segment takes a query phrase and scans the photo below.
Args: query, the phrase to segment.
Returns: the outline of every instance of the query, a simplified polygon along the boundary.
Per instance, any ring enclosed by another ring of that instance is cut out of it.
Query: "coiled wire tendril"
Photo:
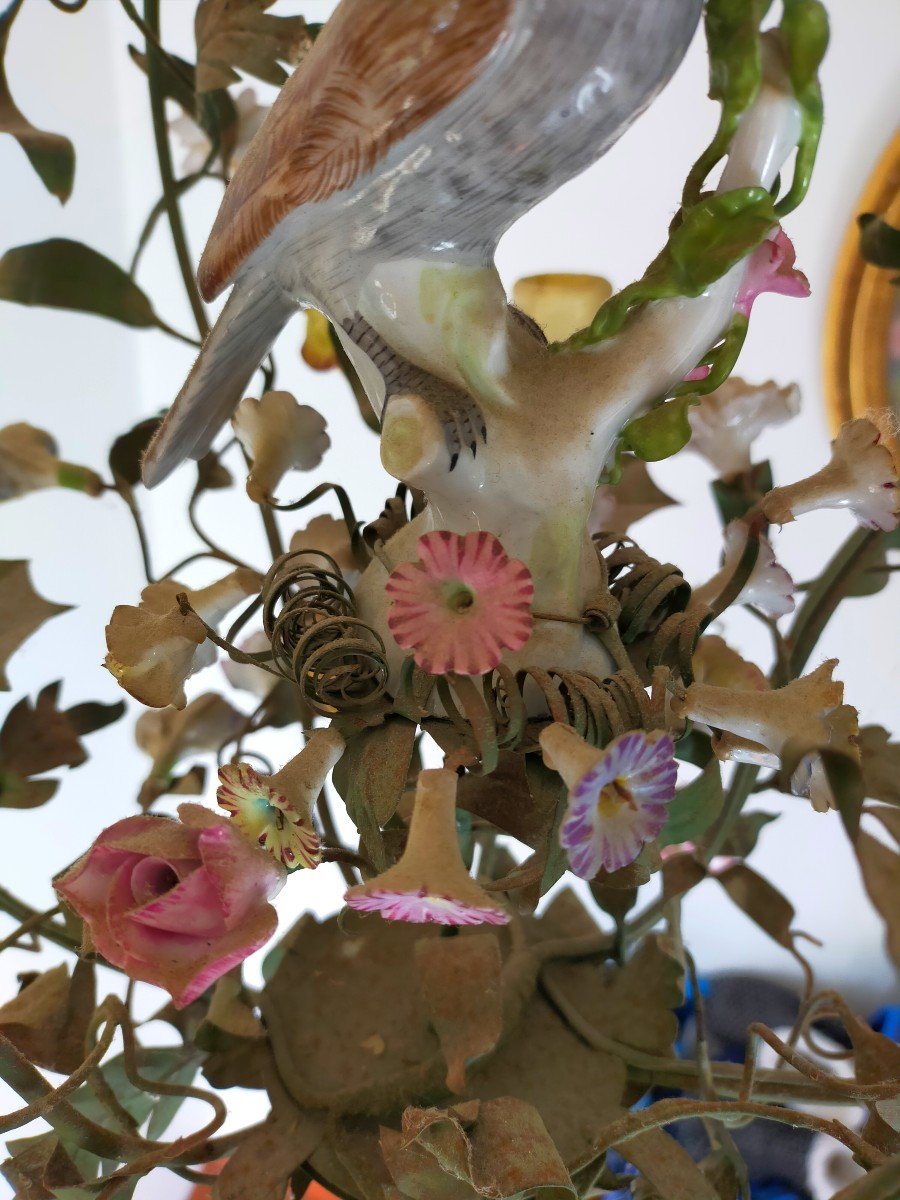
[[[322,713],[358,708],[375,702],[387,689],[388,671],[384,643],[377,633],[358,617],[354,597],[335,560],[322,551],[301,549],[282,556],[273,565],[264,581],[262,613],[264,628],[272,647],[273,661],[278,670],[299,685],[311,706]]]

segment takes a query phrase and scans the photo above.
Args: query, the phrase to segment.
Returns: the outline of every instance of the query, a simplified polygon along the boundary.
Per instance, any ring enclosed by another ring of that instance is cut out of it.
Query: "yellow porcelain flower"
[[[586,274],[553,273],[522,278],[514,286],[513,300],[516,307],[537,322],[550,342],[560,342],[590,325],[598,311],[613,293],[612,285],[602,277]]]

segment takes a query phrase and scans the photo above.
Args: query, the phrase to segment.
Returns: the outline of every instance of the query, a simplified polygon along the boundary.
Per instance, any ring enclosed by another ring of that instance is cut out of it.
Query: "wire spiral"
[[[379,698],[387,689],[388,669],[384,643],[377,633],[358,617],[354,596],[333,558],[321,551],[300,549],[283,556],[273,565],[263,585],[263,625],[272,647],[273,661],[278,670],[299,685],[311,706],[322,713],[362,707]]]
[[[655,632],[669,616],[686,611],[690,600],[691,589],[679,568],[672,564],[663,564],[647,555],[633,540],[616,533],[601,533],[594,537],[595,547],[608,572],[610,592],[621,606],[618,622],[622,640],[627,644],[646,634]]]

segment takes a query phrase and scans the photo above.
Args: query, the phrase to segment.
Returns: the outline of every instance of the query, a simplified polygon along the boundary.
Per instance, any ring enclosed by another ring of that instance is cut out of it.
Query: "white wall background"
[[[13,94],[33,123],[71,136],[79,156],[74,194],[65,209],[46,193],[13,140],[0,138],[0,250],[57,235],[83,240],[125,266],[159,185],[145,88],[124,47],[136,34],[115,0],[91,0],[80,15],[67,17],[44,0],[28,0],[15,26],[7,65]],[[828,429],[822,401],[821,344],[826,297],[838,247],[860,191],[898,117],[900,7],[895,0],[832,0],[833,41],[824,72],[828,115],[818,172],[808,200],[787,224],[814,292],[805,303],[770,296],[758,304],[740,370],[749,379],[797,380],[804,394],[804,412],[794,423],[762,442],[781,482],[805,474],[827,458]],[[509,286],[522,275],[551,270],[596,271],[621,286],[639,274],[661,245],[685,172],[710,132],[716,113],[708,101],[701,39],[661,99],[605,159],[523,220],[503,242],[499,264]],[[26,419],[55,433],[66,458],[102,469],[112,436],[170,403],[191,363],[191,350],[156,332],[136,332],[90,317],[5,306],[0,306],[0,424]],[[115,603],[135,602],[143,579],[130,521],[116,496],[94,500],[69,492],[47,492],[0,508],[0,558],[29,557],[40,592],[77,608],[46,625],[11,662],[12,693],[2,698],[0,715],[19,697],[64,676],[64,702],[120,697],[103,666],[103,627]],[[810,955],[821,979],[842,988],[863,1007],[889,1000],[895,979],[837,819],[815,815],[800,801],[766,796],[758,806],[784,813],[764,834],[754,864],[783,888],[797,907],[797,925],[825,942]],[[102,827],[128,812],[147,765],[123,722],[90,738],[91,760],[67,779],[54,801],[37,813],[0,812],[0,880],[39,908],[52,904],[48,877],[74,859]],[[825,634],[816,660],[837,656],[848,700],[859,708],[862,722],[900,727],[898,587],[897,582],[876,598],[847,604]],[[278,345],[282,383],[326,414],[334,444],[321,469],[296,482],[297,494],[330,477],[347,483],[359,515],[371,520],[392,488],[341,378],[311,374],[298,359],[303,326],[295,322]],[[698,457],[685,454],[655,471],[661,485],[686,505],[649,518],[637,533],[648,551],[678,562],[699,583],[717,566],[718,549],[708,483],[712,474]],[[702,970],[748,968],[796,980],[791,961],[707,883],[686,904],[686,932]],[[812,577],[851,527],[840,514],[817,514],[785,529],[777,541],[780,558],[798,580]],[[195,548],[182,510],[189,486],[186,473],[143,501],[159,564],[165,567]],[[163,222],[141,269],[140,282],[167,321],[189,332],[192,324]],[[206,500],[206,523],[249,559],[263,563],[265,550],[255,516],[237,495]],[[324,871],[291,887],[279,902],[284,920],[305,909],[334,910],[340,893]],[[208,183],[192,192],[185,207],[192,249],[198,255],[218,204],[218,187]],[[172,49],[192,59],[192,0],[164,0],[164,40]],[[767,659],[768,646],[751,619],[739,614],[723,622],[727,634],[749,652]],[[14,972],[35,969],[34,956],[9,951],[0,961],[0,995],[10,995]],[[303,11],[311,21],[327,17],[333,0],[288,1],[279,11]],[[175,1195],[174,1184],[149,1181],[138,1196]],[[254,1101],[235,1098],[236,1121]],[[197,689],[211,686],[213,668]]]

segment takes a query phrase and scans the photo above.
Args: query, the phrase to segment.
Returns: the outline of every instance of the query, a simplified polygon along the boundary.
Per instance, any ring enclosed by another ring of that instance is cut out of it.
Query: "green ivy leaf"
[[[156,314],[147,296],[118,265],[84,244],[66,239],[56,238],[11,249],[0,260],[0,298],[24,305],[66,309],[100,316],[137,328],[157,328],[177,337],[182,337]]]
[[[714,480],[711,486],[713,494],[723,525],[743,517],[773,486],[773,481],[770,463],[766,461],[752,466],[749,471],[741,473],[726,480],[720,479]]]
[[[719,815],[724,802],[719,761],[712,759],[701,774],[684,787],[680,788],[668,808],[668,819],[659,839],[660,847],[678,844],[687,841],[697,841]]]
[[[0,13],[0,133],[8,133],[16,139],[49,192],[65,204],[71,193],[74,181],[75,153],[72,144],[66,137],[41,130],[31,124],[18,108],[10,92],[4,62],[12,24],[24,0],[12,0],[4,12]]]
[[[801,111],[801,131],[790,192],[776,206],[781,218],[795,209],[806,195],[817,155],[824,114],[822,95],[818,74],[829,40],[829,25],[827,13],[820,0],[784,0],[782,18],[779,29],[788,54],[788,72],[797,102]]]
[[[648,268],[642,279],[626,287],[603,305],[590,327],[578,333],[554,349],[580,349],[611,337],[620,331],[632,309],[652,301],[680,296],[697,297],[760,244],[778,221],[772,196],[762,187],[747,187],[707,196],[685,211],[681,221],[671,232],[667,245]]]
[[[670,400],[649,413],[628,423],[623,429],[620,436],[622,447],[644,461],[655,462],[671,457],[687,445],[691,437],[691,429],[687,414],[689,408],[698,403],[697,397],[685,396]]]

